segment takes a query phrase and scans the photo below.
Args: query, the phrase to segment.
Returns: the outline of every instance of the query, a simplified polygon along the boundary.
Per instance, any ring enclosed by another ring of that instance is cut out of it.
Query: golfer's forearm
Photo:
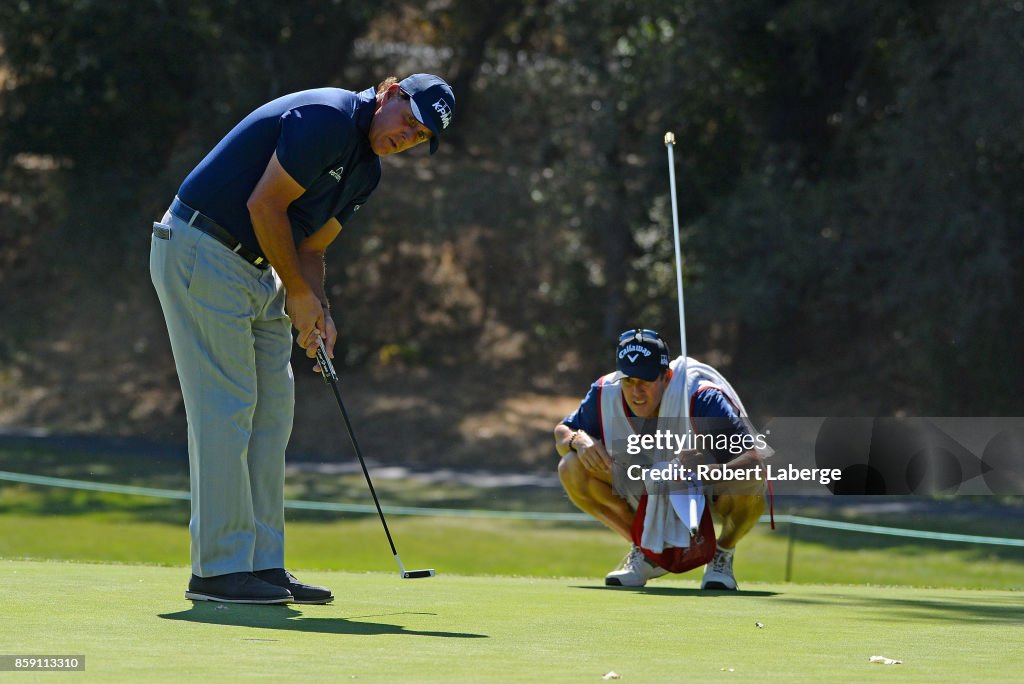
[[[329,308],[329,304],[325,290],[325,268],[324,253],[315,251],[300,249],[296,252],[300,271],[303,279],[320,301],[326,313]]]
[[[251,203],[249,209],[254,231],[263,253],[280,277],[287,291],[294,294],[310,286],[304,277],[291,231],[291,224],[286,214],[265,207],[257,203]]]

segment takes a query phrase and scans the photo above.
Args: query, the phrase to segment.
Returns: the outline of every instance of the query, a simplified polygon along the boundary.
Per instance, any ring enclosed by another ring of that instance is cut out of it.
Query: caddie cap
[[[633,377],[648,381],[656,380],[664,370],[669,369],[669,350],[667,344],[655,330],[637,328],[625,331],[619,337],[616,356],[617,360],[617,370],[629,377]]]
[[[451,87],[442,79],[434,75],[420,73],[411,75],[399,83],[400,88],[410,99],[411,110],[418,121],[431,130],[433,135],[430,141],[430,154],[434,154],[438,148],[440,134],[451,124],[454,114],[455,100]]]

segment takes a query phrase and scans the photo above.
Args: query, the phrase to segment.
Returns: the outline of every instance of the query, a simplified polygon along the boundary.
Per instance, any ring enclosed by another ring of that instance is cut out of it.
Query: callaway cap
[[[442,79],[433,75],[420,73],[411,75],[399,83],[400,88],[410,99],[411,110],[418,121],[430,129],[433,135],[430,141],[430,154],[435,153],[439,145],[439,136],[451,123],[454,115],[455,101],[451,87]]]
[[[633,329],[623,332],[619,337],[617,352],[617,370],[629,377],[633,377],[648,381],[656,380],[664,370],[669,369],[669,350],[667,345],[657,332],[649,329]]]

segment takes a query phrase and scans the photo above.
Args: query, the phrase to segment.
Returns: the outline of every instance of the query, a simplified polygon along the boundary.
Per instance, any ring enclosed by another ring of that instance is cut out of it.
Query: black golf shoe
[[[293,602],[297,604],[325,604],[331,602],[334,598],[331,591],[324,587],[302,583],[289,572],[281,568],[258,570],[252,573],[258,578],[266,582],[285,589],[290,592],[293,597]]]
[[[189,600],[257,604],[283,604],[293,602],[292,594],[285,588],[263,580],[248,572],[238,572],[202,578],[192,574],[185,596]]]

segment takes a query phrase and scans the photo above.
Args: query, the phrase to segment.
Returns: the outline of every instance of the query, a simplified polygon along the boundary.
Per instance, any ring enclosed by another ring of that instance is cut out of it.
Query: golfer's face
[[[370,146],[379,157],[401,152],[429,140],[432,136],[432,132],[415,118],[408,100],[401,96],[401,92],[396,85],[379,107],[372,120],[369,135]]]
[[[632,377],[626,377],[621,382],[622,391],[627,404],[633,413],[638,417],[647,418],[657,417],[662,397],[667,387],[668,381],[667,373],[663,373],[657,380],[648,381]]]

